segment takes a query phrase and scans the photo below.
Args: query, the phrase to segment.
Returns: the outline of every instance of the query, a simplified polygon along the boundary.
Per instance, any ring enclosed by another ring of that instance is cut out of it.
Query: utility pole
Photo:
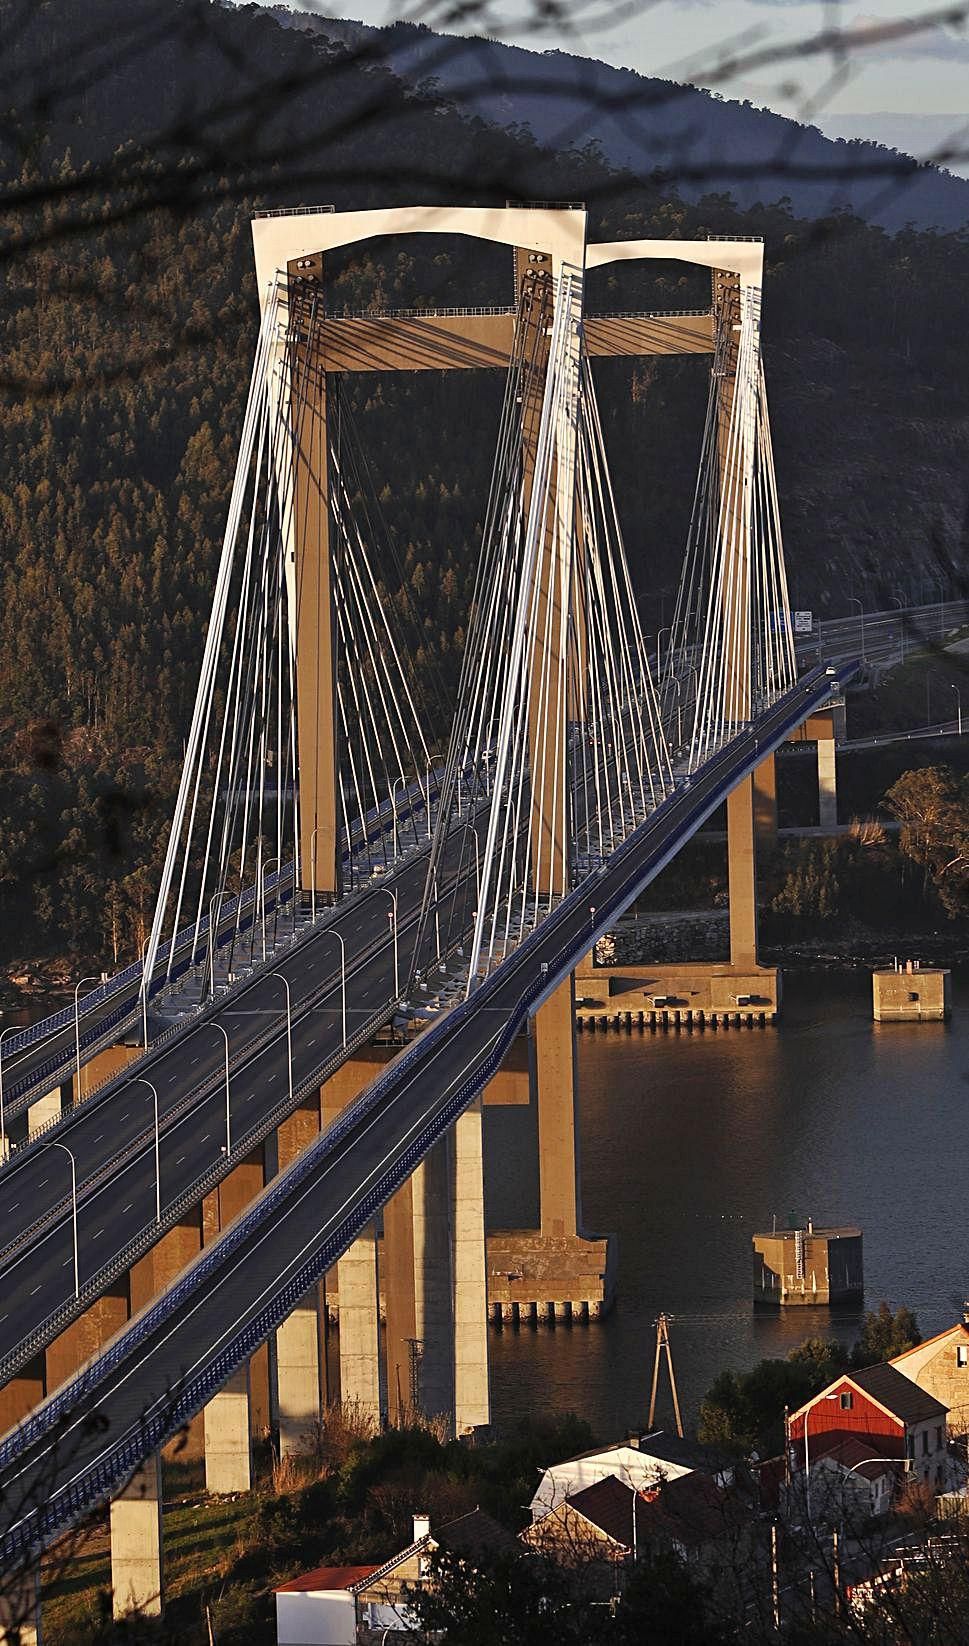
[[[656,1330],[656,1341],[651,1393],[648,1420],[648,1428],[652,1429],[654,1422],[661,1356],[665,1354],[674,1409],[677,1435],[680,1439],[684,1438],[684,1434],[678,1398],[669,1334],[669,1326],[673,1318],[662,1312],[654,1323]]]

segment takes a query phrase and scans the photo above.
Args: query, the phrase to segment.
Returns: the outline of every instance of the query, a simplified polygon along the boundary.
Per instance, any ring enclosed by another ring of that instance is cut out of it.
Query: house
[[[813,1513],[818,1517],[834,1521],[845,1517],[849,1506],[862,1519],[881,1516],[889,1512],[896,1493],[905,1476],[903,1459],[891,1460],[880,1454],[880,1443],[856,1433],[841,1436],[825,1448],[820,1448],[811,1455]]]
[[[824,1472],[819,1484],[831,1489],[831,1471],[840,1471],[845,1485],[856,1472],[872,1482],[872,1464],[879,1460],[898,1461],[907,1475],[940,1491],[948,1482],[947,1407],[888,1363],[841,1375],[788,1418],[788,1459],[792,1476],[809,1474],[811,1495],[816,1467]],[[864,1454],[848,1454],[842,1447],[852,1437],[866,1442]]]
[[[664,1479],[671,1480],[698,1470],[710,1471],[710,1455],[701,1448],[658,1431],[646,1435],[633,1437],[624,1442],[585,1452],[545,1470],[530,1505],[533,1522],[540,1520],[568,1496],[572,1498],[585,1487],[613,1475],[631,1487],[642,1488]],[[720,1486],[731,1484],[732,1469],[721,1466],[714,1476]]]
[[[477,1508],[431,1532],[428,1516],[414,1514],[412,1542],[382,1564],[317,1568],[276,1588],[277,1646],[358,1646],[359,1642],[391,1632],[412,1630],[415,1621],[406,1592],[428,1580],[432,1555],[441,1548],[472,1564],[485,1556],[515,1556],[519,1551],[515,1538],[483,1511]]]
[[[950,1436],[964,1436],[969,1433],[969,1305],[966,1305],[961,1320],[935,1336],[893,1358],[890,1364],[906,1377],[947,1406],[949,1411],[948,1424]]]
[[[535,1551],[570,1565],[598,1561],[614,1565],[659,1547],[671,1548],[684,1560],[702,1560],[713,1544],[738,1522],[733,1503],[710,1476],[694,1471],[638,1489],[612,1473],[559,1501],[551,1511],[521,1532],[521,1541]]]

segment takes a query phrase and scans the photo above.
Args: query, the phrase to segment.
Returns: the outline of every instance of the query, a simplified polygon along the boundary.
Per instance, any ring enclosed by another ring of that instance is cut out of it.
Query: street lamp
[[[9,1025],[0,1032],[0,1163],[7,1158],[8,1148],[5,1127],[2,1052],[2,1043],[5,1036],[16,1029],[18,1025]]]
[[[809,1438],[808,1420],[811,1409],[822,1399],[829,1401],[833,1401],[838,1398],[837,1392],[823,1394],[808,1402],[804,1408],[803,1422],[804,1428],[804,1454],[805,1500],[806,1516],[809,1526],[811,1522]],[[789,1425],[788,1423],[788,1441],[790,1440]]]
[[[212,1026],[223,1035],[225,1043],[225,1093],[226,1115],[226,1155],[231,1157],[231,1130],[230,1107],[230,1052],[229,1037],[226,1029],[219,1021],[213,1021]]]
[[[150,941],[150,932],[141,947],[142,980],[141,989],[144,1050],[146,1055],[148,1050],[148,1016],[147,1009],[148,987],[148,979],[145,965],[147,948]],[[195,965],[195,955],[193,947],[192,964]]]
[[[266,975],[276,978],[283,983],[286,992],[287,1008],[287,1043],[290,1105],[293,1101],[293,1075],[291,994],[289,982],[281,972],[273,971]]]
[[[396,893],[387,887],[380,887],[376,889],[385,894],[392,900],[393,908],[388,914],[393,941],[394,969],[394,982],[395,998],[399,998],[400,993],[399,978],[398,929],[398,898]]]
[[[861,601],[858,597],[850,596],[851,603],[858,606],[860,617],[860,624],[861,644],[862,660],[866,661],[865,640],[865,624],[864,609]]]
[[[142,1083],[148,1086],[152,1093],[154,1102],[154,1129],[156,1180],[156,1222],[160,1227],[161,1219],[160,1170],[160,1149],[158,1096],[156,1086],[144,1077],[135,1077],[136,1083]]]
[[[221,888],[209,899],[209,950],[210,972],[210,995],[214,997],[214,967],[216,943],[216,929],[217,923],[221,916],[221,904],[224,894]],[[213,920],[213,906],[218,903],[220,905],[215,924]]]
[[[81,1069],[79,1019],[79,990],[88,981],[100,981],[94,974],[83,978],[76,984],[74,994],[75,1036],[77,1069],[76,1074],[77,1087],[76,1094],[76,1101],[80,1102],[81,1094]]]
[[[402,776],[392,780],[390,789],[392,818],[392,841],[393,855],[396,862],[399,855],[400,846],[399,819],[396,803],[396,790],[398,786],[402,786],[402,799],[406,796],[407,788],[407,778]],[[412,825],[414,816],[412,807],[411,815]],[[414,830],[416,836],[416,826]]]
[[[958,706],[957,711],[958,718],[957,723],[957,727],[958,735],[961,736],[963,731],[962,713],[961,692],[959,687],[954,683],[950,683],[950,689],[956,693]]]
[[[342,1020],[342,1041],[344,1049],[347,1044],[347,1015],[346,992],[346,948],[345,941],[340,933],[336,930],[331,928],[323,933],[324,937],[331,936],[340,944],[341,954],[341,998]]]
[[[272,864],[280,865],[278,856],[274,856],[267,859],[262,867],[261,876],[262,922],[262,934],[263,962],[266,958],[266,882],[268,866]],[[278,901],[278,887],[277,889],[277,903]]]
[[[76,1172],[76,1160],[73,1152],[66,1144],[53,1140],[41,1146],[59,1148],[68,1155],[70,1161],[71,1179],[73,1246],[74,1287],[75,1299],[79,1298],[79,1265],[78,1242],[77,1203]]]

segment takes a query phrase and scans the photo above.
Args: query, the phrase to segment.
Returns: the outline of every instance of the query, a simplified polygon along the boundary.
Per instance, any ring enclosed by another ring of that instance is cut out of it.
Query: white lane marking
[[[182,1164],[187,1156],[183,1155],[176,1160],[176,1164]]]
[[[403,1151],[409,1138],[425,1121],[436,1106],[436,1099],[423,1112],[403,1136],[354,1190],[324,1227],[328,1229],[338,1222],[344,1214],[395,1153]],[[173,1322],[164,1337],[151,1346],[154,1352],[158,1353],[184,1323],[194,1317],[211,1294],[198,1297],[190,1311]],[[489,1046],[502,1033],[503,1025],[499,1024],[487,1041],[467,1062],[455,1080],[448,1082],[452,1090],[459,1088],[467,1071],[477,1059],[486,1057]],[[236,1252],[230,1267],[218,1281],[220,1286],[228,1282],[239,1268],[251,1259],[252,1247],[247,1247],[245,1251]],[[314,1181],[307,1184],[286,1212],[287,1216],[296,1211],[307,1197],[318,1192],[320,1178],[316,1176]],[[354,1141],[358,1141],[386,1116],[390,1108],[389,1104],[374,1112],[364,1130],[355,1134]],[[286,1265],[287,1271],[299,1266],[305,1254],[325,1230],[318,1230],[316,1238],[306,1242],[296,1257]],[[255,1301],[255,1313],[264,1297],[272,1296],[284,1281],[278,1275],[263,1291]],[[141,1365],[131,1365],[114,1388],[115,1393],[139,1371]],[[42,1461],[57,1446],[61,1445],[64,1437],[59,1433],[53,1442],[40,1453],[38,1461]],[[325,1177],[336,1167],[341,1166],[344,1150],[325,1166],[321,1176]],[[238,1318],[223,1332],[221,1341],[234,1332],[238,1324]],[[254,1246],[259,1247],[274,1230],[263,1230]],[[81,1478],[89,1464],[80,1464],[71,1481]],[[397,1102],[406,1092],[407,1086],[390,1098],[392,1103]],[[440,1055],[447,1043],[442,1043],[433,1052],[432,1059]],[[218,1343],[201,1353],[210,1356],[218,1350]],[[199,1358],[186,1376],[190,1375],[205,1361]],[[79,1417],[68,1428],[73,1429],[86,1419]],[[117,1436],[112,1436],[112,1444],[116,1444]],[[19,1480],[19,1474],[12,1477]]]

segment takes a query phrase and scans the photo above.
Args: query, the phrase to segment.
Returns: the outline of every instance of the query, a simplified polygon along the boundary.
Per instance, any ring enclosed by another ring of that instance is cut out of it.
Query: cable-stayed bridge
[[[572,970],[718,805],[728,803],[733,988],[757,983],[753,781],[777,745],[826,707],[837,683],[821,665],[797,678],[760,345],[762,247],[756,242],[587,242],[579,209],[415,210],[264,217],[254,224],[262,319],[183,774],[144,962],[60,1019],[0,1047],[6,1127],[63,1071],[140,1022],[144,1042],[134,1062],[16,1151],[0,1172],[0,1361],[15,1427],[0,1445],[0,1538],[11,1569],[138,1471],[138,1493],[114,1501],[116,1606],[152,1607],[123,1551],[125,1515],[158,1490],[157,1449],[204,1407],[207,1475],[213,1489],[249,1483],[251,1361],[274,1333],[279,1432],[292,1450],[320,1412],[318,1282],[339,1264],[341,1392],[371,1409],[448,1411],[460,1433],[488,1423],[486,1254],[479,1099],[527,1023],[539,1139],[543,1226],[519,1260],[538,1263],[532,1296],[603,1304],[608,1243],[584,1238],[576,1169]],[[348,371],[503,369],[505,388],[461,677],[453,701],[416,667],[403,590],[340,380]],[[710,352],[708,411],[674,632],[658,681],[647,659],[595,391],[597,356]],[[398,232],[458,232],[507,244],[514,256],[516,304],[503,310],[336,317],[326,307],[325,254],[363,237]],[[586,275],[609,262],[673,256],[711,268],[713,305],[703,315],[586,315]],[[431,1020],[375,1080],[353,1072],[377,1028]],[[388,1367],[380,1369],[375,1221],[382,1209]]]

